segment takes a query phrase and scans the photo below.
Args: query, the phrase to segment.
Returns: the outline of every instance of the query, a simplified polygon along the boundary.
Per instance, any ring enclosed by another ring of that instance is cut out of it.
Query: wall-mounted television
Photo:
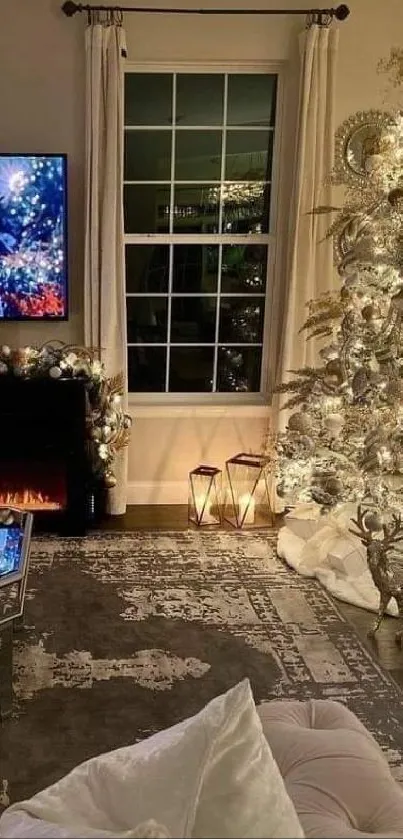
[[[0,154],[0,321],[13,320],[65,320],[68,315],[67,247],[67,158],[65,154]]]

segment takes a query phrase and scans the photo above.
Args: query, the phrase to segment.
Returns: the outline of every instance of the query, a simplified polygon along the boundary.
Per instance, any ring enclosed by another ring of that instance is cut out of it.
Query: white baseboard
[[[128,483],[128,490],[127,501],[128,505],[140,505],[144,504],[151,505],[187,505],[188,501],[188,481],[164,481],[160,482],[156,481],[134,481]]]

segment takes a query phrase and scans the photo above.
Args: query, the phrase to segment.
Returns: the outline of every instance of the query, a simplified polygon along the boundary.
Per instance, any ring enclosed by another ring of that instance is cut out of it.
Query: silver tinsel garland
[[[23,378],[79,379],[83,381],[87,391],[90,408],[87,424],[88,443],[94,475],[102,479],[106,487],[111,488],[117,484],[113,469],[114,460],[117,452],[128,445],[132,421],[130,415],[125,412],[123,406],[123,373],[108,379],[103,363],[99,359],[99,350],[53,341],[44,344],[39,348],[28,346],[23,348],[13,349],[5,345],[0,348],[0,376],[11,376]]]

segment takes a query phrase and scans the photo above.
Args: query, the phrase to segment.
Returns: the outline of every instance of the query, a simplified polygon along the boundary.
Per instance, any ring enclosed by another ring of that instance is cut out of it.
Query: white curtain
[[[110,20],[92,22],[86,29],[86,194],[84,301],[85,345],[101,348],[101,357],[109,377],[123,370],[125,381],[125,404],[127,404],[127,368],[124,247],[123,190],[123,69],[125,50],[125,35],[121,24]],[[116,514],[124,513],[126,506],[127,482],[127,449],[119,453],[113,468],[118,484],[109,494],[109,512]]]
[[[332,187],[325,182],[332,169],[334,160],[335,111],[335,73],[339,30],[314,24],[300,35],[300,81],[296,145],[287,266],[287,282],[283,339],[276,379],[278,383],[286,381],[290,378],[287,371],[315,362],[315,345],[313,341],[306,341],[306,335],[298,333],[307,315],[306,302],[335,287],[335,272],[333,266],[333,239],[323,240],[332,220],[331,215],[321,216],[311,214],[312,209],[321,205],[333,205]],[[287,419],[286,412],[277,411],[277,426],[281,431]]]

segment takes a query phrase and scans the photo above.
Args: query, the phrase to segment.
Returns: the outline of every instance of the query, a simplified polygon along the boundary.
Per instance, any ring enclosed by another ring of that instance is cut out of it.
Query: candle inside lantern
[[[212,505],[209,501],[206,495],[201,494],[196,496],[195,503],[197,518],[201,523],[215,523],[216,519],[211,512]]]
[[[238,512],[239,513],[238,517],[240,526],[247,524],[253,524],[255,521],[255,501],[253,497],[248,493],[247,493],[239,497]]]

